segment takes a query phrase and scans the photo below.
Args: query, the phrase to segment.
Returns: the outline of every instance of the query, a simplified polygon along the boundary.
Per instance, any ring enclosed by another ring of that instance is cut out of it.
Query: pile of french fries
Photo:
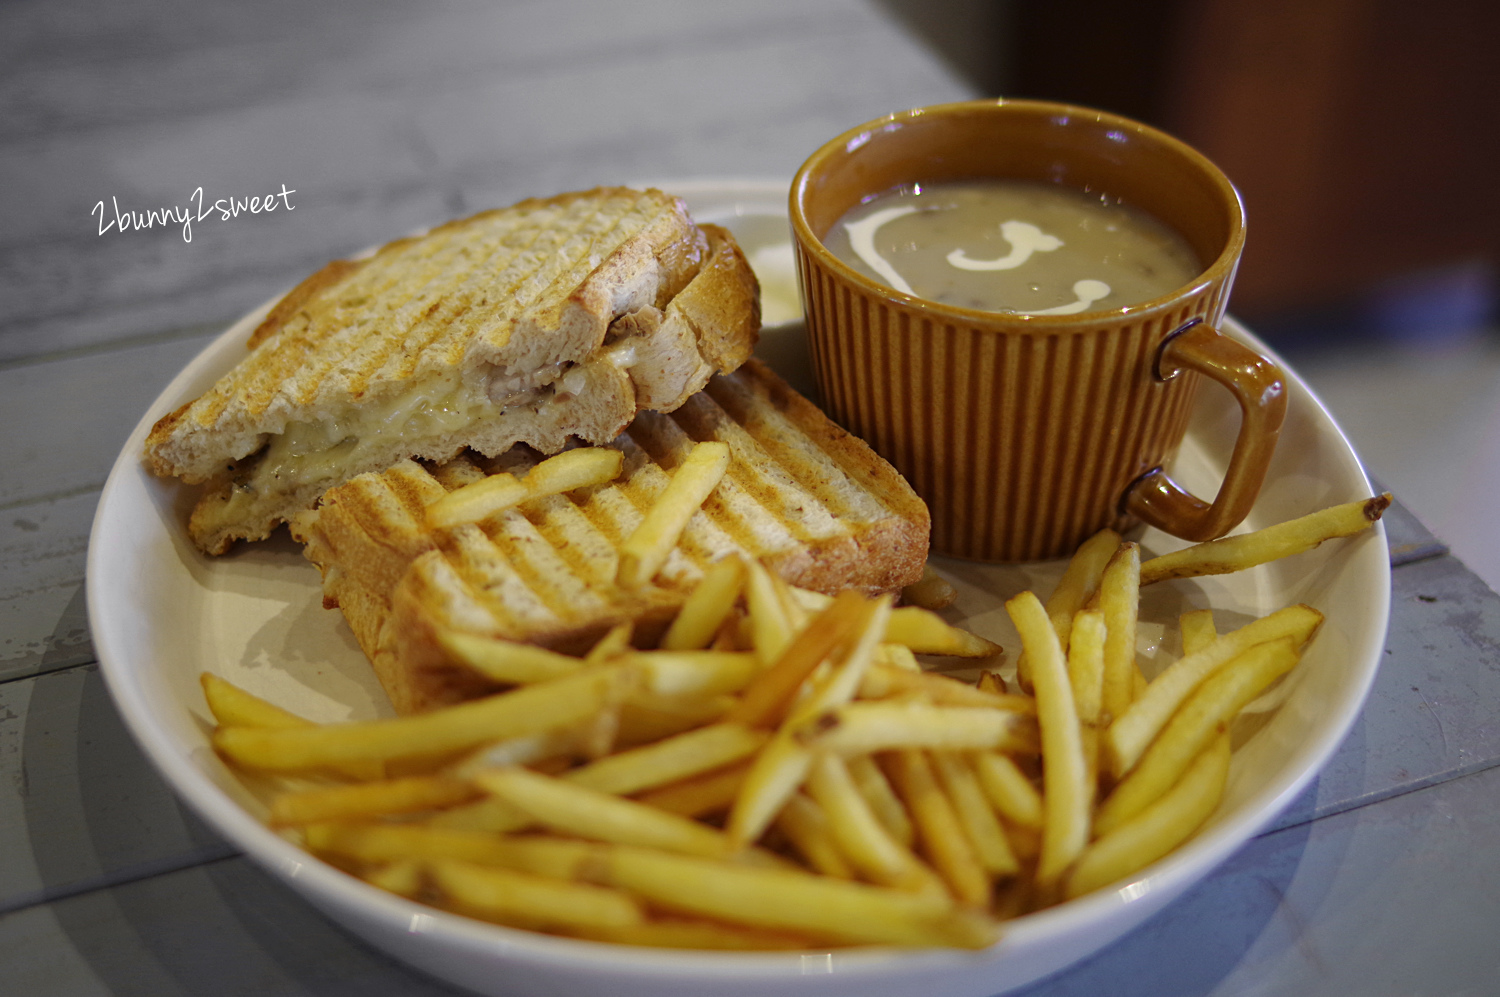
[[[655,648],[637,649],[628,623],[612,630],[583,658],[456,631],[442,637],[453,659],[508,687],[501,693],[429,713],[367,722],[314,725],[207,673],[201,677],[222,759],[275,785],[268,821],[313,853],[379,887],[444,909],[517,927],[612,942],[685,948],[800,949],[858,945],[984,947],[999,937],[1005,919],[1118,882],[1162,857],[1195,833],[1217,807],[1230,763],[1230,726],[1241,710],[1272,697],[1323,619],[1309,606],[1291,606],[1222,635],[1206,609],[1180,619],[1182,656],[1148,682],[1137,666],[1135,629],[1142,583],[1249,567],[1365,528],[1381,514],[1388,496],[1334,508],[1279,526],[1141,562],[1139,547],[1106,530],[1082,546],[1048,599],[1023,591],[1005,604],[1023,642],[1009,681],[1000,676],[1000,648],[922,608],[847,592],[831,598],[793,588],[758,563],[728,557],[712,566]],[[978,685],[922,669],[917,655],[956,655],[984,662]]]

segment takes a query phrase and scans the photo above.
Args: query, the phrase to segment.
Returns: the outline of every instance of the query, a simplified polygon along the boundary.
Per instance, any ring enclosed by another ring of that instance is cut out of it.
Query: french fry
[[[1043,774],[1043,821],[1041,848],[1036,874],[1038,885],[1044,892],[1052,889],[1088,842],[1094,795],[1082,751],[1079,726],[1061,645],[1041,603],[1033,593],[1024,592],[1007,601],[1006,607],[1020,634],[1025,653],[1032,662],[1032,681],[1036,693],[1042,748]]]
[[[905,606],[892,611],[883,639],[887,642],[905,645],[915,653],[970,658],[986,658],[999,654],[1003,650],[998,644],[965,630],[948,624],[933,612],[916,606]]]
[[[1136,636],[1139,601],[1139,545],[1132,542],[1122,543],[1100,578],[1099,605],[1104,618],[1105,629],[1102,713],[1111,718],[1124,714],[1134,696],[1134,681],[1138,670],[1136,663]]]
[[[1370,498],[1332,506],[1305,516],[1255,531],[1198,544],[1147,560],[1142,564],[1140,583],[1146,585],[1164,580],[1238,571],[1309,550],[1329,539],[1353,536],[1367,529],[1380,519],[1392,499],[1388,492]]]
[[[791,700],[807,677],[853,633],[866,615],[864,599],[856,592],[850,591],[842,594],[822,611],[788,643],[781,655],[746,688],[739,702],[726,716],[727,720],[750,725],[773,725],[779,723]]]
[[[433,861],[429,868],[436,886],[459,909],[473,916],[522,927],[559,929],[617,927],[638,924],[645,920],[644,910],[637,900],[617,890],[590,884],[556,880],[517,871],[450,860]]]
[[[1072,898],[1125,879],[1169,853],[1189,838],[1215,810],[1222,795],[1230,764],[1230,740],[1227,734],[1218,736],[1209,747],[1196,758],[1178,782],[1162,796],[1131,819],[1089,845],[1070,872],[1065,883],[1064,896]]]
[[[700,817],[727,812],[736,798],[752,764],[747,761],[692,777],[641,794],[636,797],[639,802],[688,817]]]
[[[860,754],[844,759],[845,766],[856,787],[876,817],[897,843],[909,848],[914,840],[914,831],[908,815],[885,775],[870,754]]]
[[[282,827],[330,820],[367,818],[383,815],[412,813],[449,807],[471,801],[481,794],[468,781],[444,776],[417,776],[404,778],[322,787],[278,794],[272,801],[268,821],[274,826]]]
[[[731,614],[742,590],[746,571],[744,560],[737,556],[723,558],[711,565],[700,582],[687,597],[661,641],[662,650],[693,650],[706,648]]]
[[[1106,662],[1107,637],[1103,611],[1096,609],[1084,609],[1073,616],[1070,643],[1066,653],[1068,673],[1080,730],[1080,743],[1090,784],[1097,785],[1099,776],[1099,742],[1102,735],[1102,724]],[[1132,663],[1131,672],[1136,672]]]
[[[741,786],[724,828],[732,847],[738,849],[758,839],[785,803],[803,784],[814,754],[784,728],[779,730],[755,758]]]
[[[425,871],[419,863],[409,860],[398,860],[379,867],[371,867],[363,871],[362,879],[377,887],[403,897],[415,898],[424,888],[426,878]]]
[[[1285,608],[1219,637],[1205,647],[1174,662],[1159,674],[1123,715],[1115,718],[1106,731],[1103,748],[1112,773],[1118,779],[1131,769],[1174,712],[1198,685],[1228,662],[1254,645],[1287,637],[1292,637],[1299,646],[1307,642],[1322,622],[1322,613],[1301,604]]]
[[[775,821],[777,827],[784,834],[811,869],[824,875],[846,880],[854,879],[854,872],[833,837],[828,818],[819,804],[803,793],[796,793],[786,801]]]
[[[220,727],[212,737],[216,749],[237,764],[248,768],[275,771],[300,771],[357,761],[377,761],[461,751],[486,741],[529,734],[580,723],[599,712],[635,679],[628,669],[607,666],[426,713],[374,721],[290,728]]]
[[[1010,757],[996,752],[974,752],[971,757],[981,786],[997,812],[1012,826],[1039,831],[1043,824],[1043,810],[1041,794]]]
[[[640,676],[639,692],[650,696],[673,698],[708,699],[725,693],[740,693],[758,673],[758,665],[753,652],[699,650],[688,651],[634,651],[621,656],[621,662],[634,668]]]
[[[607,793],[626,796],[704,773],[746,758],[758,750],[770,737],[769,732],[755,730],[739,723],[719,723],[696,729],[629,750],[615,753],[564,774],[562,778],[571,783]]]
[[[638,589],[647,585],[665,562],[691,518],[718,485],[728,467],[730,454],[728,444],[717,441],[697,442],[676,470],[666,488],[658,497],[635,530],[620,547],[617,581],[625,589]]]
[[[864,797],[843,760],[833,755],[821,754],[814,759],[807,780],[807,792],[820,804],[828,822],[830,833],[842,852],[865,878],[878,884],[918,890],[940,884],[934,875],[920,863],[906,845],[893,838]]]
[[[570,450],[544,460],[531,469],[523,481],[505,473],[491,475],[452,491],[427,508],[425,515],[430,529],[441,529],[481,520],[525,501],[606,482],[618,477],[622,466],[623,452],[608,447],[592,447]]]
[[[752,645],[759,660],[768,667],[778,660],[795,636],[796,629],[780,593],[775,576],[763,565],[753,561],[749,566],[745,584],[745,594]]]
[[[860,695],[862,699],[880,699],[903,693],[918,693],[936,705],[988,707],[1030,714],[1035,714],[1035,701],[1030,697],[991,692],[979,687],[939,673],[909,670],[877,663],[869,669],[861,684]]]
[[[1038,747],[1036,719],[1023,713],[986,707],[943,707],[917,702],[858,701],[826,713],[800,736],[812,747],[848,755],[909,748],[968,750],[993,749],[1034,753]]]
[[[502,684],[534,684],[574,673],[585,665],[582,660],[537,646],[453,630],[439,630],[436,635],[437,642],[452,659],[494,682]]]
[[[1142,756],[1140,760],[1104,801],[1095,815],[1095,828],[1101,838],[1131,819],[1168,791],[1212,740],[1222,733],[1242,708],[1293,667],[1298,659],[1298,643],[1290,637],[1251,647],[1204,681],[1183,703]]]
[[[960,754],[949,752],[932,752],[928,756],[934,770],[983,869],[992,876],[1011,876],[1019,871],[1019,863],[1007,840],[1004,830],[988,801],[969,762]]]
[[[873,661],[891,612],[891,596],[883,595],[862,604],[855,625],[856,635],[826,674],[810,676],[810,686],[804,698],[793,704],[786,723],[795,731],[800,730],[826,712],[851,701]]]
[[[313,722],[281,708],[206,670],[200,674],[200,684],[210,711],[218,724],[225,726],[288,728],[314,726]]]
[[[951,900],[924,893],[912,893],[819,876],[799,871],[752,868],[636,848],[614,847],[605,865],[604,880],[610,884],[637,894],[653,905],[747,926],[804,933],[826,942],[853,944],[921,945],[980,949],[994,941],[996,930],[991,920],[953,909]]]
[[[949,624],[935,613],[918,606],[903,606],[891,612],[883,642],[905,646],[914,653],[971,658],[991,657],[1003,653],[1003,648],[988,639]],[[832,597],[802,589],[791,589],[797,603],[810,613],[825,609]]]
[[[1045,604],[1048,616],[1064,652],[1068,650],[1073,616],[1084,607],[1097,590],[1103,571],[1121,543],[1121,537],[1114,530],[1106,528],[1091,536],[1075,552],[1057,585]],[[1030,665],[1023,651],[1017,662],[1017,679],[1023,689],[1030,690]]]
[[[937,780],[927,755],[923,752],[911,749],[902,749],[884,756],[885,768],[896,790],[905,803],[917,829],[920,848],[960,902],[976,908],[986,907],[991,899],[991,884],[966,834],[952,802]]]
[[[517,768],[481,772],[473,778],[482,788],[529,815],[535,822],[559,832],[593,840],[639,845],[704,856],[719,856],[728,851],[725,835],[707,825],[633,801]]]

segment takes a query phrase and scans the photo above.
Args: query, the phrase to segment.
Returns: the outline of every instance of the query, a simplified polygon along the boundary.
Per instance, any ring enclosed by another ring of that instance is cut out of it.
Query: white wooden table
[[[182,808],[137,751],[108,700],[95,664],[81,588],[88,531],[101,484],[128,430],[171,376],[232,320],[327,260],[440,220],[530,196],[645,178],[789,178],[825,138],[885,111],[974,95],[879,7],[854,0],[747,0],[734,4],[555,2],[328,5],[214,2],[184,5],[31,0],[0,5],[0,440],[0,993],[31,995],[292,995],[453,993],[354,940],[240,857]],[[1319,780],[1278,822],[1189,895],[1095,958],[1027,991],[1045,995],[1500,994],[1500,599],[1397,509],[1389,520],[1396,571],[1392,621],[1384,667],[1362,719]],[[119,232],[116,213],[180,206],[277,192],[288,189],[278,212],[195,219],[188,242],[180,224]]]

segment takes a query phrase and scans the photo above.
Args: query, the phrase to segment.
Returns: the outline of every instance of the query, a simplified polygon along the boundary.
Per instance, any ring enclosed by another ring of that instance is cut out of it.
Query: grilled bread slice
[[[610,445],[624,453],[622,474],[612,483],[531,501],[479,523],[430,531],[423,510],[450,490],[502,469],[521,476],[540,456],[518,449],[493,460],[465,456],[437,468],[406,461],[381,474],[365,474],[326,494],[317,509],[295,517],[291,530],[322,573],[326,605],[340,607],[398,711],[413,712],[493,691],[479,676],[449,661],[435,639],[439,628],[455,628],[577,653],[619,621],[636,620],[637,634],[648,639],[665,625],[709,564],[732,551],[762,559],[793,584],[831,594],[849,586],[871,592],[892,590],[919,579],[926,558],[930,525],[926,507],[894,469],[753,358],[733,374],[720,375],[672,414],[643,413]],[[643,591],[627,591],[614,583],[619,549],[695,441],[722,440],[730,446],[731,463],[724,479],[693,519],[666,564]]]
[[[751,353],[759,327],[758,289],[752,272],[727,231],[693,224],[681,202],[659,191],[601,188],[492,210],[386,246],[367,259],[332,263],[287,294],[252,335],[249,355],[206,394],[160,420],[146,441],[146,463],[153,472],[207,485],[189,524],[195,543],[210,553],[223,553],[237,538],[258,539],[339,482],[409,457],[444,461],[466,448],[495,455],[520,442],[552,454],[574,437],[599,444],[613,439],[640,410],[671,411],[717,372],[733,370]]]

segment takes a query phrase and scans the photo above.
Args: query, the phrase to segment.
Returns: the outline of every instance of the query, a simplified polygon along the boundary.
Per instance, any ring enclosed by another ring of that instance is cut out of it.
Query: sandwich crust
[[[761,559],[793,584],[829,594],[851,587],[870,592],[893,590],[920,578],[931,528],[926,507],[894,469],[754,359],[732,374],[719,376],[670,415],[644,411],[611,445],[625,454],[621,476],[609,484],[531,501],[479,523],[432,531],[425,526],[424,509],[448,491],[499,470],[522,475],[541,458],[523,447],[493,460],[468,454],[438,468],[407,461],[382,474],[365,474],[326,494],[317,508],[294,518],[293,533],[323,575],[325,605],[340,607],[398,711],[411,713],[493,690],[485,681],[449,660],[436,640],[440,628],[454,628],[578,653],[621,620],[634,620],[638,637],[648,640],[664,626],[711,562],[734,552]],[[725,478],[691,523],[661,571],[643,591],[628,591],[614,584],[619,548],[695,441],[726,441],[732,457]]]
[[[714,372],[732,370],[750,354],[759,327],[758,290],[751,270],[727,231],[693,224],[680,201],[658,191],[603,188],[516,204],[439,226],[425,235],[392,242],[364,260],[335,261],[302,282],[275,306],[250,338],[248,356],[207,393],[160,420],[146,441],[145,463],[155,473],[206,485],[188,528],[201,549],[220,554],[238,538],[259,539],[336,483],[409,457],[444,461],[467,447],[493,456],[521,442],[551,454],[575,438],[601,444],[615,437],[641,409],[671,410],[700,388]]]

